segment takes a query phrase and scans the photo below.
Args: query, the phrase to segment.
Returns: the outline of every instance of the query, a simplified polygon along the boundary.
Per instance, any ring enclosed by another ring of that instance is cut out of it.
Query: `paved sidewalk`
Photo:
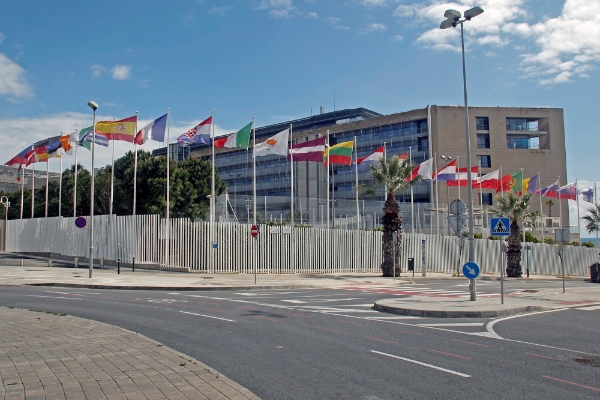
[[[168,399],[259,399],[254,394],[202,363],[139,334],[102,323],[58,314],[0,307],[0,399]]]

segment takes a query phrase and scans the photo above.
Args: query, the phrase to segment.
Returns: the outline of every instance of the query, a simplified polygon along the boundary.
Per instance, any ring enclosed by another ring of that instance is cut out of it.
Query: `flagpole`
[[[294,223],[294,173],[293,154],[290,154],[290,160],[291,182],[291,225],[293,229]],[[290,148],[292,144],[292,124],[290,124],[290,131],[289,135],[290,139]]]
[[[58,215],[59,217],[63,215],[61,215],[62,207],[62,173],[63,163],[62,154],[60,157],[60,169],[59,174],[60,172],[59,183],[59,196]]]
[[[384,160],[387,161],[387,155],[386,142],[383,142],[384,152]],[[384,202],[386,201],[387,197],[387,185],[384,185]],[[375,229],[375,224],[373,226]]]
[[[49,160],[50,159],[46,160],[47,169],[46,174],[46,179],[45,198],[45,218],[49,217],[48,216],[48,194],[49,174]]]
[[[557,193],[559,209],[559,216],[560,220],[559,222],[559,226],[562,230],[562,208],[560,192],[560,176],[558,176],[557,183],[558,181]]]
[[[93,110],[92,140],[92,145],[91,152],[92,150],[91,170],[90,201],[90,229],[89,264],[89,278],[92,278],[93,272],[94,250],[94,208],[95,186],[95,173],[94,169],[95,163],[95,153],[96,133],[95,129],[96,117],[96,111],[98,107],[98,104],[92,101],[89,101],[88,104]]]
[[[109,215],[112,215],[113,203],[113,192],[114,172],[114,155],[115,145],[115,141],[113,138],[112,143],[112,152],[111,173],[110,193],[109,210]]]
[[[502,181],[503,177],[502,168],[502,164],[500,167],[500,179],[501,193],[501,197],[504,198],[504,190],[503,192],[504,185]]]
[[[253,138],[253,225],[256,225],[256,211],[257,207],[256,200],[256,152],[255,129],[255,116],[253,116],[252,128]],[[254,237],[252,241],[253,247],[252,255],[253,257],[252,259],[253,265],[255,285],[257,281],[257,252],[256,245],[257,237]]]
[[[137,176],[138,148],[138,144],[136,143],[134,138],[134,176],[133,197],[133,211],[132,215],[134,216],[136,215],[137,195]],[[136,125],[135,129],[136,135],[138,130],[137,128],[138,126],[137,124],[139,112],[137,110],[136,113]]]
[[[596,183],[594,183],[594,206],[597,210],[597,200]],[[596,247],[598,247],[598,229],[596,229]]]
[[[411,184],[410,188],[411,206],[411,226],[412,234],[416,233],[415,232],[414,215],[414,198],[413,187]],[[412,147],[413,146],[409,147],[409,158],[411,165],[412,163]]]
[[[35,184],[35,163],[33,163],[32,166],[32,181],[31,192],[32,190],[31,199],[31,218],[34,218],[34,204]]]
[[[482,239],[483,237],[484,232],[483,209],[483,202],[482,191],[481,182],[479,182],[480,202],[480,213],[481,229]],[[479,160],[478,164],[478,168],[479,174],[483,174],[481,172],[481,160]]]
[[[436,171],[435,188],[435,192],[436,216],[437,234],[441,233],[440,232],[439,210],[439,198],[438,194],[439,190],[439,183],[437,177],[437,153],[434,153],[434,170]]]
[[[360,228],[360,219],[359,198],[358,177],[358,155],[357,142],[357,138],[358,137],[354,136],[354,140],[355,160],[355,171],[356,193],[356,199],[357,225],[356,229],[359,230]]]
[[[20,165],[21,179],[21,193],[20,212],[20,219],[23,219],[24,196],[24,186],[25,176],[23,164]]]
[[[541,220],[542,238],[542,243],[545,243],[545,222],[543,216],[542,200],[541,187],[542,189],[540,174],[538,171],[538,180],[540,184],[539,198],[540,208],[540,217],[542,221]]]
[[[522,223],[523,230],[522,234],[523,240],[523,246],[526,246],[525,231],[525,214],[523,214]],[[521,197],[523,197],[525,193],[524,192],[524,181],[523,168],[521,168]],[[525,253],[527,257],[528,252],[526,250]]]
[[[170,255],[169,250],[170,216],[170,150],[169,146],[170,138],[170,108],[168,108],[167,119],[167,141],[166,143],[167,153],[166,184],[166,229],[165,256],[165,267],[168,268],[169,266],[169,259]]]
[[[329,234],[330,220],[330,173],[329,146],[330,148],[329,141],[329,130],[327,130],[326,135],[326,139],[327,145],[326,143],[327,159],[327,195],[327,211],[326,215],[327,219],[326,225],[327,231],[328,236]],[[327,245],[328,246],[329,245],[329,241],[328,240]]]
[[[212,243],[214,243],[214,232],[215,210],[215,143],[214,145],[215,137],[215,132],[214,128],[215,124],[214,118],[215,114],[215,109],[213,109],[211,119],[212,150],[211,159],[212,167],[211,178],[211,182],[210,209],[210,240],[209,247],[210,261],[209,272],[210,268],[214,268],[214,252],[212,249]]]
[[[578,183],[578,179],[576,179],[575,184],[575,189],[577,205],[577,226],[579,243],[581,246],[581,235],[580,230],[581,232],[580,225],[580,205],[579,196]]]
[[[74,175],[74,179],[73,200],[73,217],[76,217],[77,211],[76,213],[77,197],[76,193],[77,191],[77,185],[78,163],[78,159],[77,155],[79,144],[79,135],[76,130],[75,135],[76,133],[77,142],[75,148],[75,154]]]
[[[457,188],[458,194],[458,199],[461,200],[460,179],[460,167],[459,156],[457,156],[456,159],[457,162],[456,171]],[[469,212],[471,212],[470,210]]]

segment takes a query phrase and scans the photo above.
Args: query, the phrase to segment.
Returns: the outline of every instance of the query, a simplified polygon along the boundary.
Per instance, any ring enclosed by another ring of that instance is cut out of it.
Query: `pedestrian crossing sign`
[[[510,236],[510,218],[491,218],[491,224],[490,222],[491,230],[491,236]]]

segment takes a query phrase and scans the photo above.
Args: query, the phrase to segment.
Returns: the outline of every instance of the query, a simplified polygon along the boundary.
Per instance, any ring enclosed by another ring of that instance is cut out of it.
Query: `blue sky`
[[[491,0],[454,2],[405,0],[195,0],[128,2],[107,0],[100,2],[30,0],[0,3],[0,136],[5,144],[0,149],[0,159],[7,161],[30,142],[91,125],[91,111],[86,104],[91,98],[100,104],[99,118],[125,118],[138,111],[143,122],[172,110],[172,139],[210,115],[215,107],[218,131],[223,133],[239,129],[256,116],[258,127],[308,115],[322,106],[331,112],[336,94],[336,109],[364,107],[386,114],[423,107],[429,104],[447,105],[463,103],[459,31],[437,29],[447,7],[462,11],[479,4],[486,12],[465,25],[469,98],[470,105],[559,107],[564,109],[569,180],[600,181],[597,151],[600,141],[596,124],[600,82],[600,0]],[[102,165],[110,162],[110,152],[99,149],[97,164]],[[117,142],[117,156],[132,148],[129,144]],[[52,160],[50,170],[58,170],[58,161]]]

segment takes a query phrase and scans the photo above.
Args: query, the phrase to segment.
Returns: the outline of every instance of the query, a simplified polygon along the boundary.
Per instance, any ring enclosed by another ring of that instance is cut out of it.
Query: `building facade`
[[[438,170],[451,160],[457,160],[460,168],[466,167],[465,107],[433,105],[410,111],[384,115],[362,108],[326,113],[255,129],[257,144],[292,125],[294,143],[302,143],[329,134],[331,145],[356,139],[357,157],[367,156],[384,144],[388,158],[408,152],[416,165],[435,156],[435,166]],[[538,188],[547,186],[559,179],[561,185],[567,184],[564,122],[562,109],[552,108],[479,107],[469,107],[469,128],[472,167],[480,165],[480,174],[486,174],[500,168],[502,175],[513,174],[522,170],[524,178],[540,174]],[[253,179],[251,150],[229,149],[216,149],[215,161],[220,178],[226,182],[229,195],[252,196]],[[283,157],[266,156],[257,158],[256,169],[257,196],[290,196],[290,162]],[[316,199],[319,203],[327,197],[327,168],[320,162],[294,162],[294,197],[298,199]],[[442,181],[437,185],[429,181],[423,181],[414,186],[412,195],[415,203],[428,203],[432,208],[436,202],[439,209],[445,208],[449,200],[460,198],[466,201],[468,188],[447,187]],[[331,165],[330,174],[330,199],[351,200],[356,198],[356,178],[354,166]],[[178,160],[190,157],[210,160],[210,146],[193,144],[188,151],[178,151]],[[473,190],[474,208],[494,203],[495,190]],[[568,226],[568,203],[563,200],[561,206],[563,226]],[[359,183],[369,183],[369,172],[358,170]],[[397,194],[398,202],[410,202],[411,193],[407,192]],[[531,211],[540,210],[540,202],[536,195],[531,204]],[[559,216],[559,201],[554,198],[553,216]],[[166,148],[155,150],[155,155],[166,155]],[[383,200],[384,193],[382,188],[374,198]],[[543,203],[542,208],[545,215],[549,214],[548,206]]]

